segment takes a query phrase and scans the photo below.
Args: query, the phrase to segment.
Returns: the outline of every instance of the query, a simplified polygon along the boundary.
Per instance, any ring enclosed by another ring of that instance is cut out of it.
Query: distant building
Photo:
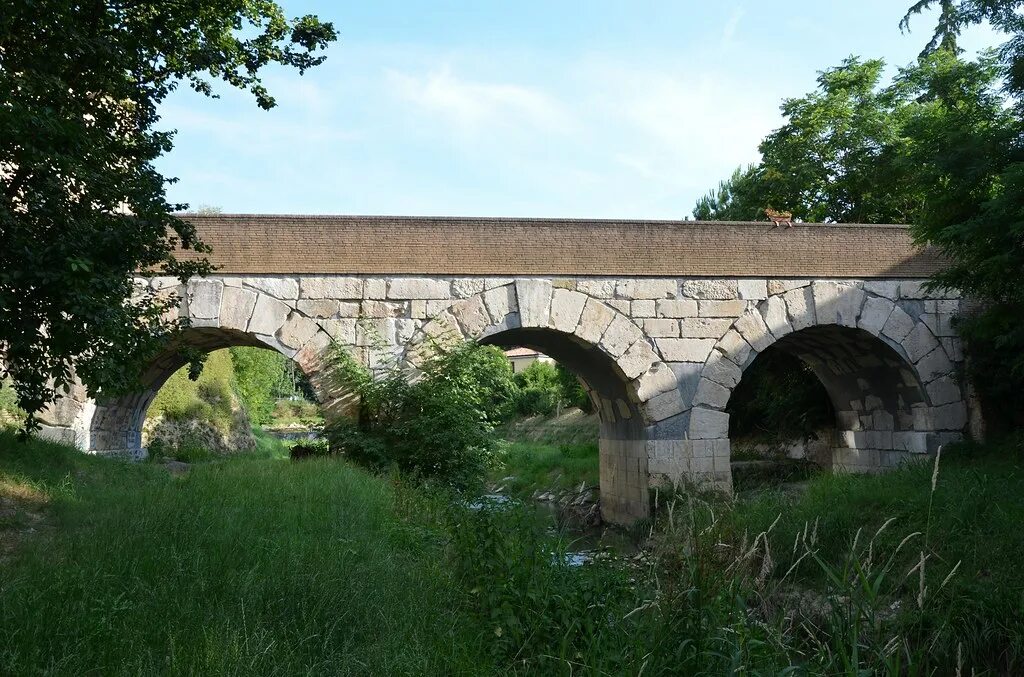
[[[543,362],[554,363],[554,359],[546,355],[533,349],[520,347],[504,351],[505,354],[512,364],[514,373],[519,373],[525,369],[534,362]]]

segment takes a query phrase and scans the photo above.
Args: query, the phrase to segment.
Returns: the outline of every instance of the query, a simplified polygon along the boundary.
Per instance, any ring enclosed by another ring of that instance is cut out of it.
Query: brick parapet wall
[[[909,278],[929,277],[942,265],[935,251],[915,247],[906,226],[799,224],[792,228],[776,228],[764,223],[482,218],[350,216],[187,215],[204,241],[214,249],[210,258],[223,274],[355,274],[595,276]],[[182,259],[196,255],[182,251]]]

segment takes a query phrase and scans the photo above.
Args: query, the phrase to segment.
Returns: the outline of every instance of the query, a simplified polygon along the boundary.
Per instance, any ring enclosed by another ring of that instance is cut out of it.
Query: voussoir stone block
[[[634,379],[647,371],[653,363],[659,360],[658,356],[647,342],[642,337],[633,343],[617,361],[618,366],[623,372],[626,378],[630,380]]]
[[[830,281],[816,281],[811,284],[812,295],[814,300],[816,319],[816,323],[821,324],[836,324],[837,322],[839,287],[837,283]]]
[[[580,320],[587,298],[584,294],[574,291],[563,289],[554,289],[551,298],[550,321],[551,327],[561,332],[570,333],[574,332]]]
[[[431,278],[395,278],[388,283],[387,298],[396,299],[444,300],[452,298],[450,281]]]
[[[908,359],[912,362],[915,363],[939,346],[939,343],[930,330],[924,323],[918,322],[903,340],[902,345],[907,354]]]
[[[733,388],[738,384],[742,376],[742,369],[731,360],[725,357],[721,352],[714,349],[709,356],[703,371],[703,376],[708,379],[712,380],[728,388]]]
[[[266,294],[259,294],[249,324],[248,331],[254,333],[273,336],[284,323],[290,311],[290,307],[286,303]]]
[[[187,290],[189,314],[192,318],[203,319],[216,319],[219,315],[222,293],[224,289],[223,283],[219,280],[201,279],[193,279],[188,281]]]
[[[552,286],[549,281],[536,279],[516,280],[515,285],[518,301],[520,320],[523,327],[548,327],[552,294]]]
[[[939,377],[952,373],[954,366],[940,346],[933,350],[916,363],[917,372],[923,382],[928,383]]]
[[[632,344],[643,336],[641,331],[631,319],[621,314],[615,317],[604,332],[599,345],[608,353],[614,357],[620,357]]]
[[[647,401],[644,410],[646,417],[653,422],[662,421],[685,411],[686,407],[678,390],[673,389],[653,397]]]
[[[296,349],[300,348],[319,331],[319,325],[314,321],[297,313],[292,313],[287,319],[277,334],[278,340],[284,345]]]
[[[768,298],[764,303],[761,308],[762,315],[769,330],[776,339],[780,338],[792,332],[793,328],[789,321],[785,301],[781,296],[775,295]]]
[[[640,377],[637,383],[637,397],[641,402],[645,402],[657,396],[670,391],[676,390],[678,385],[675,373],[666,363],[656,362]]]
[[[913,319],[904,310],[898,306],[894,306],[890,315],[882,329],[882,333],[897,342],[902,343],[903,339],[913,330],[915,323]]]
[[[483,297],[484,302],[493,323],[499,323],[509,314],[513,312],[517,312],[517,306],[515,288],[513,284],[509,284],[503,286],[492,288],[484,292]]]
[[[738,331],[730,329],[718,344],[719,349],[727,357],[740,367],[744,365],[751,352],[752,348]]]
[[[256,304],[257,293],[249,290],[237,287],[225,287],[222,295],[220,313],[220,323],[221,327],[245,331]]]
[[[769,347],[775,341],[767,326],[761,314],[756,310],[751,310],[746,312],[736,321],[735,326],[746,342],[757,351],[760,352]]]
[[[891,301],[885,298],[875,297],[868,297],[865,302],[856,326],[876,336],[880,334],[895,306]]]
[[[867,296],[862,290],[856,287],[844,286],[840,286],[837,304],[836,308],[837,312],[837,324],[848,327],[856,328],[861,309]]]
[[[814,325],[817,322],[811,288],[808,286],[790,290],[783,295],[787,307],[787,311],[793,331],[798,331]]]
[[[585,305],[578,325],[574,333],[577,337],[592,344],[598,344],[605,331],[612,321],[616,314],[612,309],[603,303],[590,297]]]
[[[962,396],[961,391],[959,386],[953,378],[947,376],[943,376],[935,379],[925,387],[932,405],[937,406],[961,400]]]

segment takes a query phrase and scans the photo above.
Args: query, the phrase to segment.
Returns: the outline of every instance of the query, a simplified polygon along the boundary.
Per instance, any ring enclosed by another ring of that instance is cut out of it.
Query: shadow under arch
[[[97,399],[88,427],[89,432],[87,450],[94,453],[110,453],[139,457],[143,454],[142,428],[148,408],[167,379],[188,362],[180,350],[186,347],[204,352],[233,347],[253,347],[274,350],[294,360],[294,356],[254,335],[240,330],[221,327],[191,327],[179,332],[163,351],[152,360],[139,379],[139,388],[134,392],[115,398]],[[296,363],[309,376],[319,394],[314,375],[297,359]]]

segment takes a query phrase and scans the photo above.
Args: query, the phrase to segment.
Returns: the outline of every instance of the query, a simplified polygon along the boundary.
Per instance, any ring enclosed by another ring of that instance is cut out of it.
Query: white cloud
[[[503,83],[474,82],[457,77],[447,66],[423,75],[413,75],[393,70],[387,71],[387,80],[393,91],[399,98],[445,118],[457,128],[472,132],[502,128],[536,128],[548,130],[564,130],[570,128],[570,121],[564,109],[551,97],[538,89]]]

